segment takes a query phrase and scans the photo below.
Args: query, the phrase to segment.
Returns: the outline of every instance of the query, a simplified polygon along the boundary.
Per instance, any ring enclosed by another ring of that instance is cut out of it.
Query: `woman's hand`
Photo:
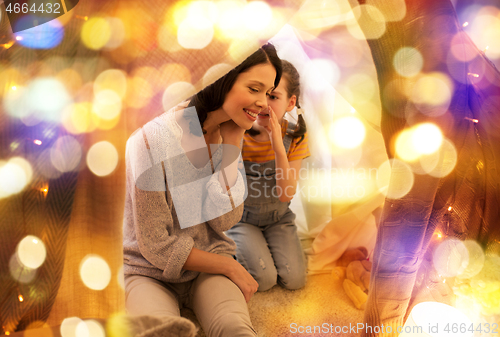
[[[233,120],[230,120],[225,122],[220,125],[220,134],[223,140],[223,144],[228,144],[235,145],[239,147],[241,142],[241,140],[244,134],[245,130],[236,124]]]
[[[226,275],[227,277],[239,287],[242,292],[247,303],[249,302],[251,298],[258,288],[258,284],[255,280],[240,263],[233,259],[230,266],[229,270]]]
[[[285,150],[283,145],[281,125],[277,118],[275,113],[271,106],[268,106],[269,116],[269,125],[264,127],[268,133],[271,141],[271,145],[274,152],[283,151]]]

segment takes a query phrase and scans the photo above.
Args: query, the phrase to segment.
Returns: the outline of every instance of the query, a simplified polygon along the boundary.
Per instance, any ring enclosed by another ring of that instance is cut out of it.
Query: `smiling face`
[[[285,113],[292,110],[295,106],[296,100],[296,96],[294,95],[288,97],[287,89],[288,83],[286,76],[283,76],[277,88],[272,91],[268,97],[268,105],[272,108],[276,115],[279,122],[281,122]],[[269,116],[266,111],[258,116],[257,123],[261,127],[269,125]]]
[[[226,96],[222,109],[237,125],[246,130],[250,129],[258,114],[267,108],[267,94],[273,89],[276,72],[274,68],[271,64],[260,64],[250,68],[243,73],[239,74],[233,86]]]

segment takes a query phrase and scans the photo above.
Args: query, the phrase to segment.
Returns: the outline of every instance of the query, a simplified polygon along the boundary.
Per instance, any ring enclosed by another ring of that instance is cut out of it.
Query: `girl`
[[[303,159],[309,156],[308,143],[305,123],[298,100],[300,93],[300,81],[298,72],[291,63],[282,60],[283,75],[278,87],[273,90],[268,98],[269,108],[259,115],[251,130],[244,137],[242,152],[247,178],[248,195],[241,221],[226,233],[237,243],[237,259],[259,283],[259,291],[268,290],[277,283],[288,289],[297,289],[305,286],[306,274],[306,264],[294,221],[295,215],[288,207],[296,190],[298,173]],[[291,111],[294,107],[298,108],[298,126],[290,125],[283,117],[285,113]]]
[[[180,316],[180,306],[188,306],[193,310],[207,336],[255,336],[246,305],[259,285],[252,277],[232,256],[235,252],[235,243],[223,234],[241,218],[243,208],[244,180],[237,168],[237,157],[227,149],[239,148],[245,130],[250,129],[258,114],[267,108],[267,95],[278,85],[281,75],[281,63],[273,46],[268,43],[227,74],[191,98],[145,125],[130,137],[127,143],[127,189],[124,222],[124,263],[126,307],[130,315],[149,315],[163,317]]]

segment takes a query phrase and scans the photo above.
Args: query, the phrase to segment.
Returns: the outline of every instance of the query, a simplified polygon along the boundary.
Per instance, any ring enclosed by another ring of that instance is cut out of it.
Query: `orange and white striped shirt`
[[[244,161],[248,161],[258,163],[266,162],[275,159],[275,155],[271,145],[271,141],[256,141],[253,137],[246,133],[245,133],[243,137],[242,157]],[[291,143],[287,156],[289,162],[306,158],[310,156],[308,145],[308,135],[306,131],[304,135],[304,139],[297,145],[301,138],[301,137],[294,138]],[[288,125],[288,121],[283,120],[282,126],[282,136],[284,139]]]

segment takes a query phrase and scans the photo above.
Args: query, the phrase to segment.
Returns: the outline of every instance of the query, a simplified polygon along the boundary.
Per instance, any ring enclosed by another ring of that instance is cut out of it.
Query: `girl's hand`
[[[268,133],[271,141],[271,145],[274,152],[279,152],[277,151],[284,150],[284,146],[282,138],[282,134],[281,125],[277,118],[275,113],[271,106],[268,106],[269,116],[269,126],[264,127]]]
[[[225,144],[230,144],[235,145],[239,147],[241,142],[241,140],[244,134],[245,130],[236,124],[233,120],[230,120],[225,122],[220,125],[220,134],[223,140],[224,145]]]
[[[255,280],[240,263],[233,259],[232,258],[230,270],[226,276],[237,285],[242,292],[247,303],[248,303],[253,295],[258,289],[258,284]]]

